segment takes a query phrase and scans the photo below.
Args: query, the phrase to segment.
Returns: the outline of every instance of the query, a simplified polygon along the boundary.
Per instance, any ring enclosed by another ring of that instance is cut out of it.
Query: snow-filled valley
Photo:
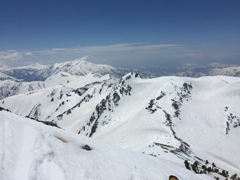
[[[0,100],[0,107],[5,108],[0,113],[1,159],[1,170],[0,179],[149,179],[168,179],[169,175],[174,175],[180,179],[212,179],[217,178],[224,179],[236,176],[240,177],[240,155],[239,151],[240,143],[240,77],[210,76],[197,78],[166,76],[150,79],[141,78],[137,73],[129,73],[119,79],[115,76],[90,73],[90,69],[96,69],[83,62],[89,71],[84,74],[77,74],[77,60],[74,64],[76,73],[71,73],[67,70],[60,72],[61,68],[72,69],[69,64],[59,64],[54,67],[57,71],[43,81],[23,82],[15,88],[18,92],[14,93],[9,97]],[[99,66],[96,72],[106,72],[108,67],[103,66],[103,71]],[[12,87],[16,87],[12,80],[3,80],[1,85],[7,81],[12,83]]]

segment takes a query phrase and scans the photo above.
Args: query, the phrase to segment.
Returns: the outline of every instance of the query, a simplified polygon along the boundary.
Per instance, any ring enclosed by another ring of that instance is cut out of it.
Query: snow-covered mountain
[[[240,66],[234,65],[229,65],[216,63],[212,63],[208,65],[190,64],[185,64],[181,66],[177,69],[176,73],[173,73],[174,75],[186,77],[193,77],[210,76],[214,76],[218,75],[227,76],[231,76],[240,77]]]
[[[160,159],[170,160],[183,165],[186,161],[193,165],[195,161],[199,170],[203,172],[206,160],[210,163],[214,163],[219,171],[227,170],[229,174],[240,173],[240,168],[239,164],[240,160],[239,148],[240,142],[239,138],[240,134],[240,111],[239,107],[240,99],[239,93],[240,89],[240,79],[236,77],[217,76],[213,77],[189,78],[169,76],[150,79],[143,79],[135,73],[125,75],[121,80],[104,78],[96,82],[92,81],[81,84],[76,81],[62,81],[62,84],[43,89],[10,97],[0,101],[0,106],[10,110],[14,113],[40,121],[43,121],[58,125],[60,128],[102,141],[106,143],[150,155]],[[220,177],[219,173],[211,174]],[[65,76],[68,74],[61,74]]]
[[[78,59],[61,63],[56,63],[50,66],[46,66],[38,64],[14,68],[2,69],[1,72],[9,76],[29,82],[34,81],[43,81],[50,77],[51,76],[58,73],[64,72],[68,73],[72,75],[81,76],[87,75],[91,73],[92,74],[96,77],[100,77],[109,74],[112,76],[116,77],[120,77],[124,75],[129,72],[129,69],[120,68],[116,68],[108,65],[97,64],[91,63],[86,61],[86,57],[85,57]]]
[[[71,61],[61,63],[57,63],[51,66],[50,65],[50,70],[54,73],[62,72],[66,72],[70,74],[75,75],[81,76],[86,75],[90,73],[94,75],[95,76],[100,77],[107,74],[110,74],[114,76],[122,76],[125,72],[126,74],[126,70],[121,70],[108,65],[97,64],[91,63],[86,61],[86,57],[82,58]]]
[[[35,81],[42,81],[46,79],[50,74],[49,70],[49,66],[47,66],[39,64],[35,64],[31,65],[20,67],[9,68],[1,69],[1,72],[9,76],[11,76],[17,79],[28,82]]]
[[[73,75],[81,76],[86,75],[90,73],[97,77],[100,77],[105,75],[108,74],[116,78],[120,78],[126,74],[130,72],[140,73],[142,77],[146,77],[147,78],[151,77],[156,77],[159,75],[154,73],[150,71],[145,71],[144,69],[132,68],[119,68],[108,65],[100,64],[95,64],[87,61],[87,57],[83,57],[83,58],[78,59],[61,63],[57,63],[51,66],[50,67],[51,74],[57,73],[60,72],[66,72]]]
[[[233,66],[231,67],[215,68],[211,70],[210,71],[210,75],[217,75],[219,74],[227,76],[233,76],[240,77],[240,66]]]
[[[0,81],[7,80],[19,81],[17,80],[19,79],[16,79],[10,76],[4,74],[0,72]]]

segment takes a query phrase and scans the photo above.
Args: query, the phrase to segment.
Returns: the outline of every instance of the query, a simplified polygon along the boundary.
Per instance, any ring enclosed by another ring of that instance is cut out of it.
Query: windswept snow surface
[[[185,169],[181,164],[163,159],[156,158],[117,147],[108,145],[96,140],[41,124],[5,111],[0,111],[0,180],[7,180],[76,180],[93,179],[108,180],[149,179],[168,179],[169,175],[174,175],[181,179],[189,180],[196,179],[203,179],[201,180],[213,179],[208,175],[198,175],[194,174],[190,171]],[[82,148],[87,145],[91,148],[90,152]]]

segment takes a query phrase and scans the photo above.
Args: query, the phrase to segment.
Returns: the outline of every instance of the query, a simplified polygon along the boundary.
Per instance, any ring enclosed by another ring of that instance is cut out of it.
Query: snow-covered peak
[[[88,56],[83,57],[79,58],[78,58],[71,61],[73,63],[79,64],[80,63],[88,63],[87,58],[88,60]]]
[[[132,73],[129,73],[122,77],[122,80],[126,80],[133,79],[140,78],[142,77],[138,74],[134,72],[130,72]]]
[[[73,75],[86,75],[91,73],[96,76],[98,76],[98,77],[106,74],[110,74],[115,68],[111,66],[108,65],[96,64],[86,61],[86,58],[85,58],[76,59],[76,60],[60,63],[59,63],[52,65],[50,69],[54,72],[63,72],[63,71]]]

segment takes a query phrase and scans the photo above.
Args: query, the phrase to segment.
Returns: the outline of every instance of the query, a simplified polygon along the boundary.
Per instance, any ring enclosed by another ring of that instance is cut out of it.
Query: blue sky
[[[33,62],[37,62],[45,64],[75,59],[84,56],[88,56],[89,61],[125,67],[129,66],[148,65],[160,65],[166,62],[173,65],[178,62],[189,63],[208,63],[215,62],[240,64],[240,0],[234,0],[144,0],[91,0],[87,1],[79,0],[43,0],[39,1],[29,0],[1,0],[0,13],[0,63],[11,65],[22,65]]]

